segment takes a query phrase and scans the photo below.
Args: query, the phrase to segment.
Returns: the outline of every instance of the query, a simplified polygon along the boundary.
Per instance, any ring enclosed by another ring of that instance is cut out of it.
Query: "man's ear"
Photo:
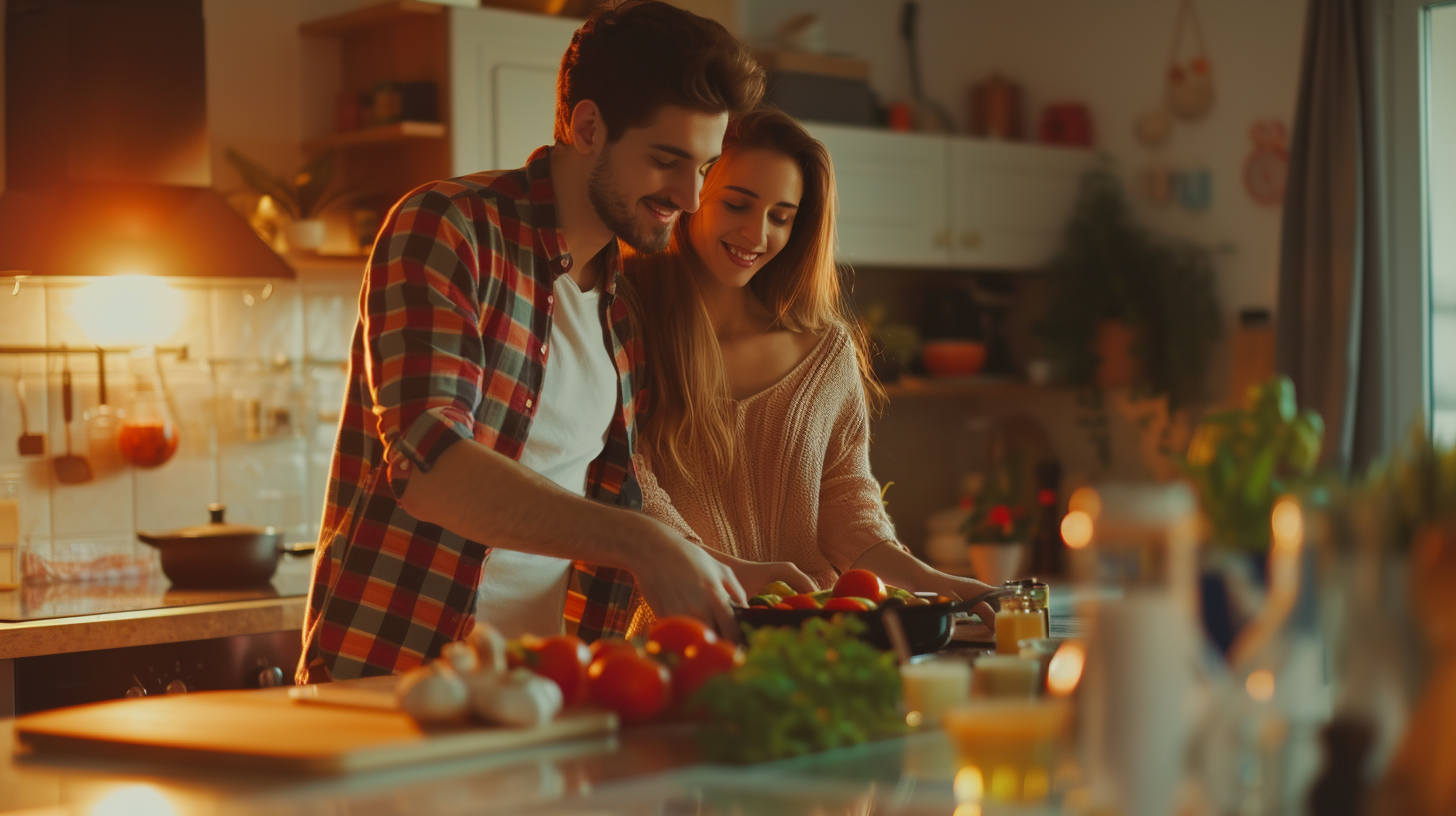
[[[572,109],[569,131],[573,148],[580,154],[588,156],[596,156],[605,147],[607,139],[607,129],[599,108],[592,100],[581,100]]]

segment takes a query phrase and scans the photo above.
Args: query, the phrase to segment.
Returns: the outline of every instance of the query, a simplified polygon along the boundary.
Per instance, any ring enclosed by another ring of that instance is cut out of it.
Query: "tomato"
[[[624,724],[642,723],[654,719],[664,711],[670,699],[671,679],[666,667],[656,661],[632,652],[616,650],[600,656],[590,666],[587,679],[588,699],[593,703],[616,712]]]
[[[572,706],[582,702],[585,695],[588,665],[594,660],[591,651],[583,641],[571,635],[556,635],[529,644],[525,663],[532,671],[555,682],[561,691],[565,705]]]
[[[870,571],[862,569],[851,569],[842,574],[834,585],[832,593],[834,597],[854,597],[865,598],[877,604],[884,602],[887,593],[885,585],[879,577]]]
[[[870,607],[865,603],[863,599],[848,597],[834,597],[825,602],[822,608],[826,610],[839,611],[858,612],[869,611]]]
[[[778,610],[793,610],[795,607],[789,605],[783,602],[772,604],[772,608]]]
[[[821,608],[819,602],[809,594],[800,594],[784,598],[782,602],[793,609],[817,609]]]
[[[660,656],[671,654],[681,659],[688,647],[695,645],[705,645],[717,640],[716,633],[708,629],[704,623],[693,618],[682,616],[675,616],[657,620],[649,631],[646,650],[649,655]]]
[[[706,644],[689,646],[682,660],[672,672],[673,696],[676,705],[681,705],[710,678],[742,664],[743,656],[739,649],[731,643],[720,640]]]

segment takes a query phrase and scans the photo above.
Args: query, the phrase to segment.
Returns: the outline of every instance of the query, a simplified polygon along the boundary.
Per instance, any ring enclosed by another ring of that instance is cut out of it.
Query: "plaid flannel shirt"
[[[373,249],[361,295],[360,318],[353,335],[347,392],[334,452],[304,631],[300,682],[402,672],[438,655],[442,645],[468,635],[489,543],[473,541],[409,515],[398,503],[411,472],[428,471],[444,450],[461,439],[471,439],[519,460],[539,399],[552,324],[554,280],[573,266],[558,225],[548,148],[537,149],[523,170],[478,173],[420,187],[395,207]],[[619,401],[604,450],[588,469],[587,497],[640,509],[640,494],[631,471],[634,425],[631,331],[625,302],[615,296],[621,261],[614,241],[604,251],[603,339],[619,371]],[[628,631],[636,584],[629,572],[574,563],[566,603],[567,629],[587,640]]]

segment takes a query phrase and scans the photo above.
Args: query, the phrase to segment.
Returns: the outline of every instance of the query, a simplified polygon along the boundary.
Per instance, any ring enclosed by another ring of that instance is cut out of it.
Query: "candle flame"
[[[1091,542],[1093,535],[1093,519],[1087,512],[1080,510],[1073,510],[1066,515],[1061,524],[1061,535],[1067,546],[1076,549],[1084,548]]]
[[[1067,696],[1076,689],[1084,670],[1086,659],[1085,647],[1080,641],[1073,640],[1065,642],[1057,649],[1048,665],[1047,688],[1050,693],[1056,696]]]

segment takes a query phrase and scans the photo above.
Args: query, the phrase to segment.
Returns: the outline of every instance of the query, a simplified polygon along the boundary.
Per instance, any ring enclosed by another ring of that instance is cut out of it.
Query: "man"
[[[635,418],[627,314],[615,295],[620,262],[616,239],[646,253],[664,248],[679,212],[696,210],[703,173],[718,155],[728,116],[754,107],[763,93],[763,71],[722,26],[655,0],[630,0],[597,9],[576,34],[559,71],[555,146],[539,148],[521,170],[481,173],[422,186],[394,208],[371,255],[352,347],[347,399],[335,449],[298,674],[301,683],[403,671],[437,655],[444,644],[469,634],[475,613],[512,635],[572,630],[586,639],[626,632],[637,591],[657,615],[688,614],[732,633],[731,603],[744,603],[744,590],[729,567],[635,509],[641,503],[630,470]]]

